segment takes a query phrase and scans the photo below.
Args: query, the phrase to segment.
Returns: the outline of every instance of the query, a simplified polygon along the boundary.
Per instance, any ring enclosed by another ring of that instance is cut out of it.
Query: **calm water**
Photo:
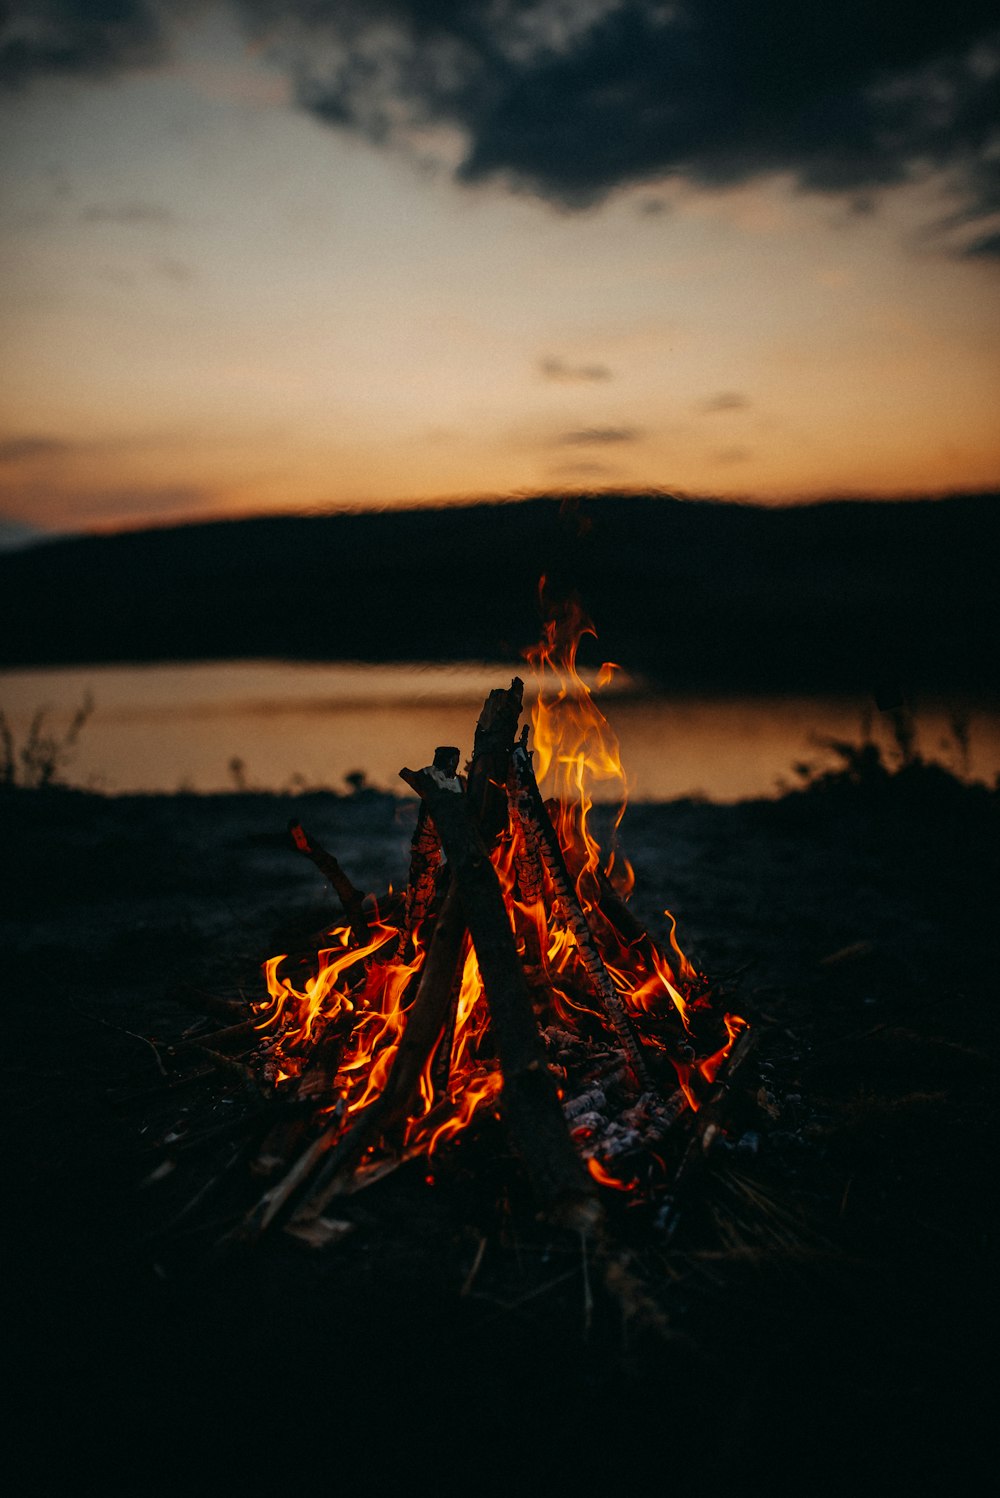
[[[96,704],[64,776],[70,783],[111,792],[301,788],[305,785],[344,789],[344,776],[359,770],[377,787],[406,792],[396,776],[401,766],[428,763],[435,745],[452,742],[468,752],[483,697],[494,686],[505,686],[523,667],[379,665],[243,662],[13,671],[0,673],[0,702],[20,748],[37,709],[48,708],[47,726],[61,732],[88,691]],[[783,784],[795,783],[794,762],[834,763],[832,757],[813,741],[822,736],[859,740],[867,711],[876,741],[892,747],[891,726],[865,702],[839,699],[677,699],[643,692],[637,683],[620,680],[597,696],[619,739],[633,799],[661,800],[695,793],[721,802],[776,794]],[[917,749],[957,770],[991,781],[1000,771],[1000,712],[981,710],[970,715],[967,763],[945,707],[917,714]]]

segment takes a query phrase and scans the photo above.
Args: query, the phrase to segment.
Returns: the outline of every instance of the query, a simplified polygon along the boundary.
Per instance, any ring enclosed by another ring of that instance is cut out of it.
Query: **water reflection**
[[[396,777],[400,766],[428,763],[436,743],[455,743],[469,752],[475,720],[487,691],[526,671],[518,662],[485,666],[323,664],[239,662],[130,667],[105,666],[0,672],[0,700],[20,744],[37,709],[48,707],[55,727],[64,726],[88,690],[97,702],[66,776],[71,783],[111,791],[233,790],[242,785],[267,790],[324,786],[345,790],[345,777],[360,771],[377,787],[405,791]],[[773,795],[795,780],[795,762],[832,763],[817,738],[858,740],[866,726],[890,755],[895,748],[892,724],[865,702],[831,698],[733,699],[672,698],[646,693],[640,683],[619,674],[598,696],[620,740],[632,799],[659,800],[694,794],[721,801]],[[1000,713],[978,708],[968,721],[968,743],[946,707],[927,707],[917,715],[917,750],[960,771],[991,781],[1000,771]]]

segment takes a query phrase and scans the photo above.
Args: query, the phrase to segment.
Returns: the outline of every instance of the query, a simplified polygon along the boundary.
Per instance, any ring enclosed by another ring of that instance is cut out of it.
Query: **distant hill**
[[[0,556],[0,661],[7,665],[238,658],[349,659],[489,659],[516,654],[539,635],[537,584],[543,571],[556,589],[577,589],[601,636],[590,659],[612,658],[679,691],[865,691],[992,695],[996,692],[1000,612],[995,576],[1000,548],[1000,495],[987,494],[932,500],[827,503],[776,508],[655,496],[537,498],[508,503],[226,521],[113,535],[68,538]]]

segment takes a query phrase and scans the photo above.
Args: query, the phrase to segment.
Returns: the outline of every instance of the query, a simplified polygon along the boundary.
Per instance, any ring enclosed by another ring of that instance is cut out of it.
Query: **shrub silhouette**
[[[81,731],[95,708],[93,697],[87,693],[63,734],[45,728],[50,709],[44,708],[37,710],[32,719],[23,745],[17,749],[13,732],[5,713],[0,709],[0,786],[42,789],[60,785],[62,773],[72,758]]]

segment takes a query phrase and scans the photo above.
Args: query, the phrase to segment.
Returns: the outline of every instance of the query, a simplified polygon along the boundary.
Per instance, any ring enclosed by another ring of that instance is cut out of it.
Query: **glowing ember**
[[[666,951],[642,928],[626,903],[634,884],[633,870],[612,851],[604,855],[593,829],[593,791],[613,789],[619,803],[612,840],[626,808],[626,781],[616,737],[576,667],[579,640],[594,629],[577,605],[550,612],[541,643],[525,654],[536,681],[529,752],[526,728],[508,763],[509,819],[490,852],[569,1129],[594,1181],[618,1191],[640,1193],[662,1169],[655,1147],[682,1112],[698,1108],[746,1022],[714,1003],[708,982],[681,951],[671,915]],[[327,1148],[344,1140],[363,1111],[388,1098],[389,1080],[407,1069],[399,1055],[428,965],[429,946],[446,884],[433,826],[422,804],[407,892],[379,911],[335,928],[309,963],[277,955],[264,964],[269,1000],[255,1009],[267,1077],[276,1091],[298,1088],[313,1096],[328,1128]],[[401,1116],[391,1116],[362,1150],[362,1166],[393,1147],[429,1157],[486,1111],[498,1109],[503,1080],[490,1035],[490,1019],[476,950],[460,928],[444,1018],[433,1019],[434,1033],[422,1052],[412,1034],[405,1044],[420,1056]],[[467,794],[454,750],[440,750],[431,774],[437,787]],[[610,681],[615,666],[607,663],[598,677],[597,690]],[[487,782],[495,797],[504,789],[491,774]],[[609,1095],[625,1103],[613,1117]],[[310,852],[300,828],[296,844]],[[539,783],[552,797],[543,804]]]

